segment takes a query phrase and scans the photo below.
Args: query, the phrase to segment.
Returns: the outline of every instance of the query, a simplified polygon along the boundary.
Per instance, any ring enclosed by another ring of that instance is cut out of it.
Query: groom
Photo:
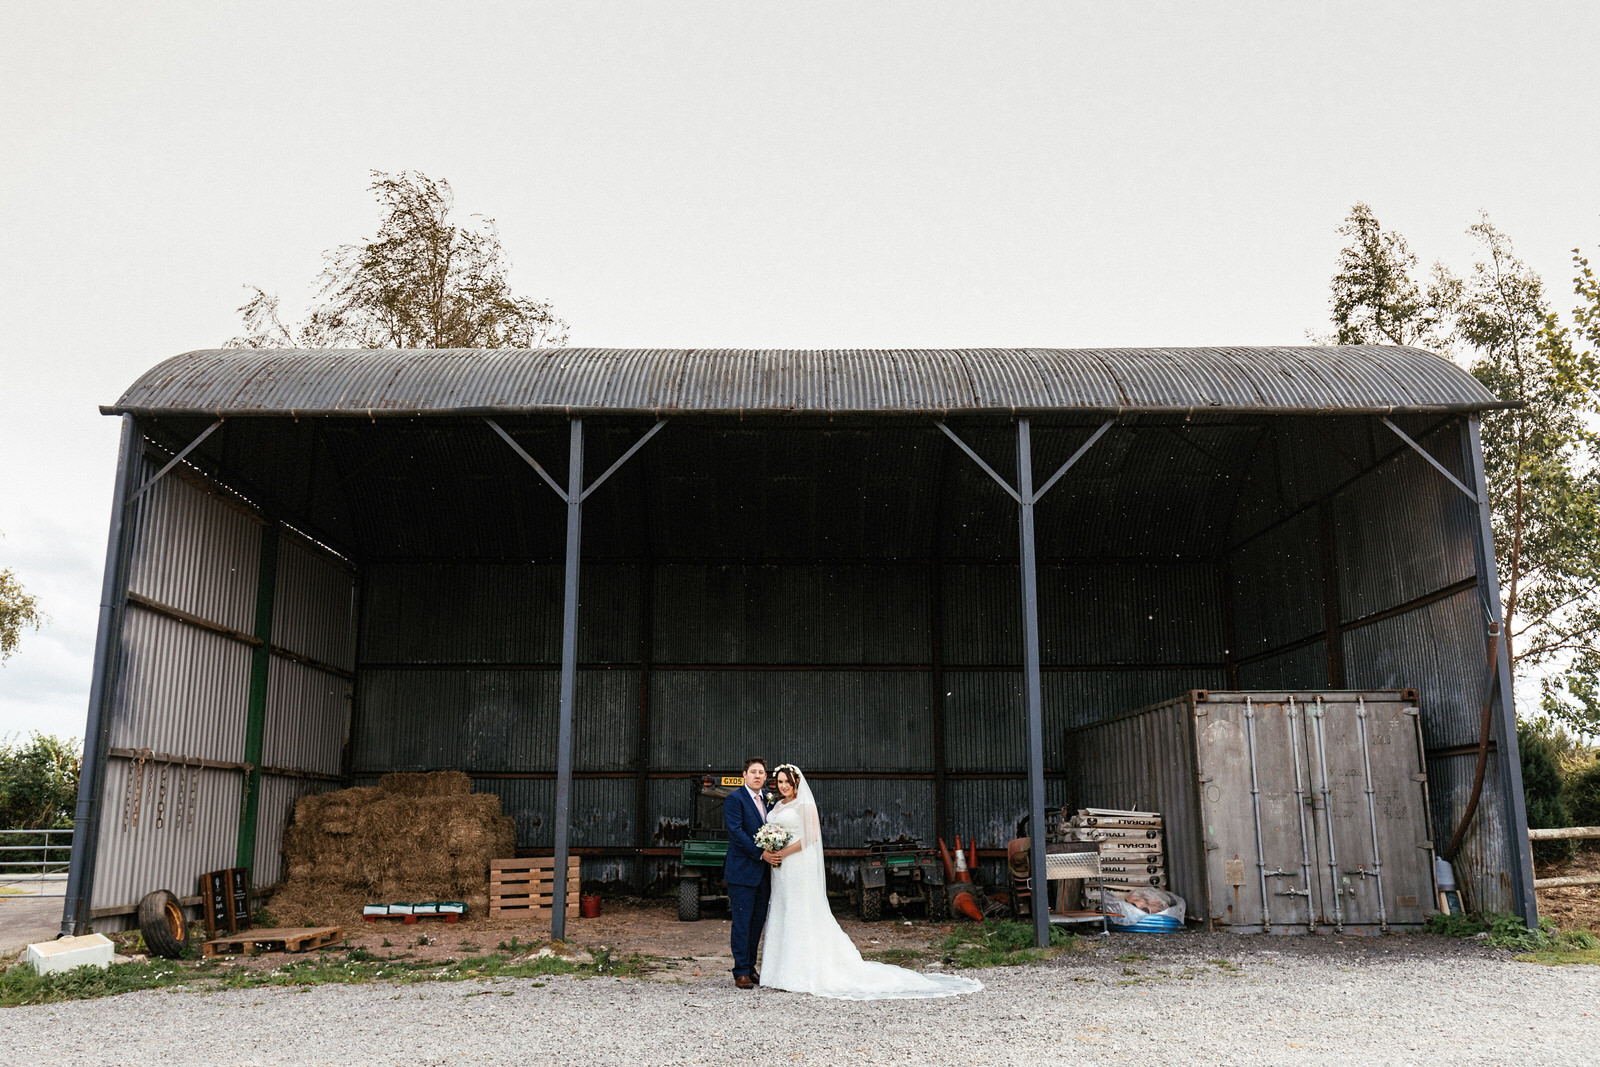
[[[765,760],[757,757],[746,759],[742,787],[735,789],[724,801],[724,822],[729,834],[729,843],[724,869],[732,916],[731,947],[734,960],[733,972],[735,984],[739,989],[749,989],[759,984],[759,974],[755,969],[755,958],[767,915],[771,887],[770,866],[763,858],[763,851],[752,839],[766,821],[767,809],[761,790],[768,776]]]

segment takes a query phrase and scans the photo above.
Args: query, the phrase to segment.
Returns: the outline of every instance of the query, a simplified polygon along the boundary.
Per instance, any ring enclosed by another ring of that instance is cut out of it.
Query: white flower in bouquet
[[[779,851],[788,845],[792,839],[792,835],[781,827],[772,823],[764,824],[756,833],[753,839],[756,845],[765,851]]]

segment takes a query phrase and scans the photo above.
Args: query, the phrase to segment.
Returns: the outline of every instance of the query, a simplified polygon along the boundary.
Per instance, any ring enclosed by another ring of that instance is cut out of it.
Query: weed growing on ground
[[[1429,915],[1424,927],[1430,932],[1445,936],[1480,939],[1490,946],[1526,953],[1519,960],[1549,964],[1576,963],[1600,963],[1600,939],[1584,930],[1561,931],[1549,920],[1541,920],[1537,929],[1529,930],[1519,916],[1500,913],[1483,916],[1446,914]]]
[[[1053,956],[1062,951],[1070,951],[1076,946],[1077,938],[1052,924],[1049,949],[1034,948],[1034,930],[1032,925],[1013,921],[985,921],[981,926],[961,928],[951,933],[939,946],[946,962],[962,968],[978,968],[996,966],[1014,966]]]
[[[926,958],[926,954],[917,950],[902,948],[888,948],[871,952],[863,953],[863,957],[867,959],[899,966],[905,966],[914,964]]]
[[[314,956],[295,956],[274,969],[229,967],[224,960],[211,959],[193,963],[162,960],[145,963],[115,964],[108,968],[87,967],[41,976],[29,965],[17,965],[0,975],[0,1007],[102,997],[146,989],[183,986],[198,991],[290,986],[305,990],[314,985],[383,981],[405,983],[433,981],[490,980],[561,975],[589,976],[601,974],[629,977],[646,973],[650,961],[636,954],[619,959],[600,949],[593,964],[577,964],[558,958],[509,958],[498,953],[439,961],[411,960],[411,953],[379,955],[358,947],[345,952],[330,951]]]

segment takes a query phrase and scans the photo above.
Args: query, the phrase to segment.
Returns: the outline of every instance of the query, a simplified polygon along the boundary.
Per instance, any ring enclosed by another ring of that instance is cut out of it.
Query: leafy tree
[[[1326,340],[1336,344],[1416,345],[1429,348],[1441,347],[1439,332],[1441,315],[1433,292],[1424,293],[1410,274],[1418,262],[1400,233],[1384,230],[1369,205],[1358,201],[1337,232],[1349,240],[1340,253],[1338,269],[1332,280],[1331,307],[1335,333]]]
[[[1596,382],[1593,355],[1576,352],[1572,335],[1546,303],[1541,280],[1514,255],[1510,240],[1485,217],[1468,228],[1484,254],[1463,280],[1441,271],[1441,292],[1453,321],[1453,337],[1471,348],[1471,372],[1498,398],[1522,402],[1519,409],[1484,413],[1483,440],[1503,600],[1505,638],[1515,674],[1554,660],[1567,666],[1541,683],[1546,713],[1592,732],[1600,722],[1600,531],[1600,442],[1585,423],[1584,412],[1593,411]],[[1577,289],[1582,296],[1584,277],[1580,271]]]
[[[1559,744],[1548,721],[1524,721],[1517,723],[1517,738],[1522,775],[1527,823],[1530,828],[1566,827],[1572,824],[1564,795],[1564,781],[1559,762]],[[1570,858],[1577,850],[1569,839],[1549,842],[1536,842],[1534,852],[1540,860],[1551,861]]]
[[[1543,712],[1587,732],[1600,731],[1600,445],[1585,418],[1597,410],[1600,360],[1578,345],[1600,346],[1600,286],[1586,261],[1575,252],[1577,307],[1570,330],[1549,307],[1540,278],[1516,257],[1509,239],[1484,216],[1467,230],[1479,244],[1480,258],[1463,278],[1438,265],[1425,292],[1410,276],[1417,260],[1399,235],[1382,230],[1370,207],[1358,202],[1338,231],[1348,239],[1331,285],[1334,343],[1419,344],[1459,358],[1497,398],[1521,402],[1520,409],[1484,413],[1483,442],[1504,611],[1503,631],[1514,674],[1528,681],[1535,667],[1552,663],[1557,669],[1540,680]]]
[[[27,593],[23,586],[9,569],[0,569],[0,664],[7,660],[16,649],[24,629],[39,630],[46,618],[39,608],[35,597]]]
[[[0,739],[0,829],[55,829],[72,827],[77,795],[81,758],[76,740],[63,741],[55,737],[34,733],[26,744]]]
[[[567,324],[553,314],[551,304],[514,295],[506,278],[509,264],[493,220],[478,215],[474,226],[459,226],[449,218],[455,201],[449,183],[410,171],[394,175],[375,171],[370,189],[386,213],[375,237],[325,252],[318,293],[320,299],[300,326],[287,326],[280,320],[278,297],[258,288],[240,309],[245,332],[228,343],[233,347],[539,348],[563,346],[567,339]]]

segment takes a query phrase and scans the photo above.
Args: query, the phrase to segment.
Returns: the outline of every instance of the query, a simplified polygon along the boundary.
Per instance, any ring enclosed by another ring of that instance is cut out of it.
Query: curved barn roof
[[[1082,410],[1101,412],[1264,412],[1342,414],[1480,410],[1506,406],[1452,362],[1417,348],[1375,346],[1294,347],[778,350],[770,349],[310,350],[230,349],[193,351],[168,359],[141,376],[106,413],[143,415],[344,416],[589,412],[646,413],[920,413]]]

